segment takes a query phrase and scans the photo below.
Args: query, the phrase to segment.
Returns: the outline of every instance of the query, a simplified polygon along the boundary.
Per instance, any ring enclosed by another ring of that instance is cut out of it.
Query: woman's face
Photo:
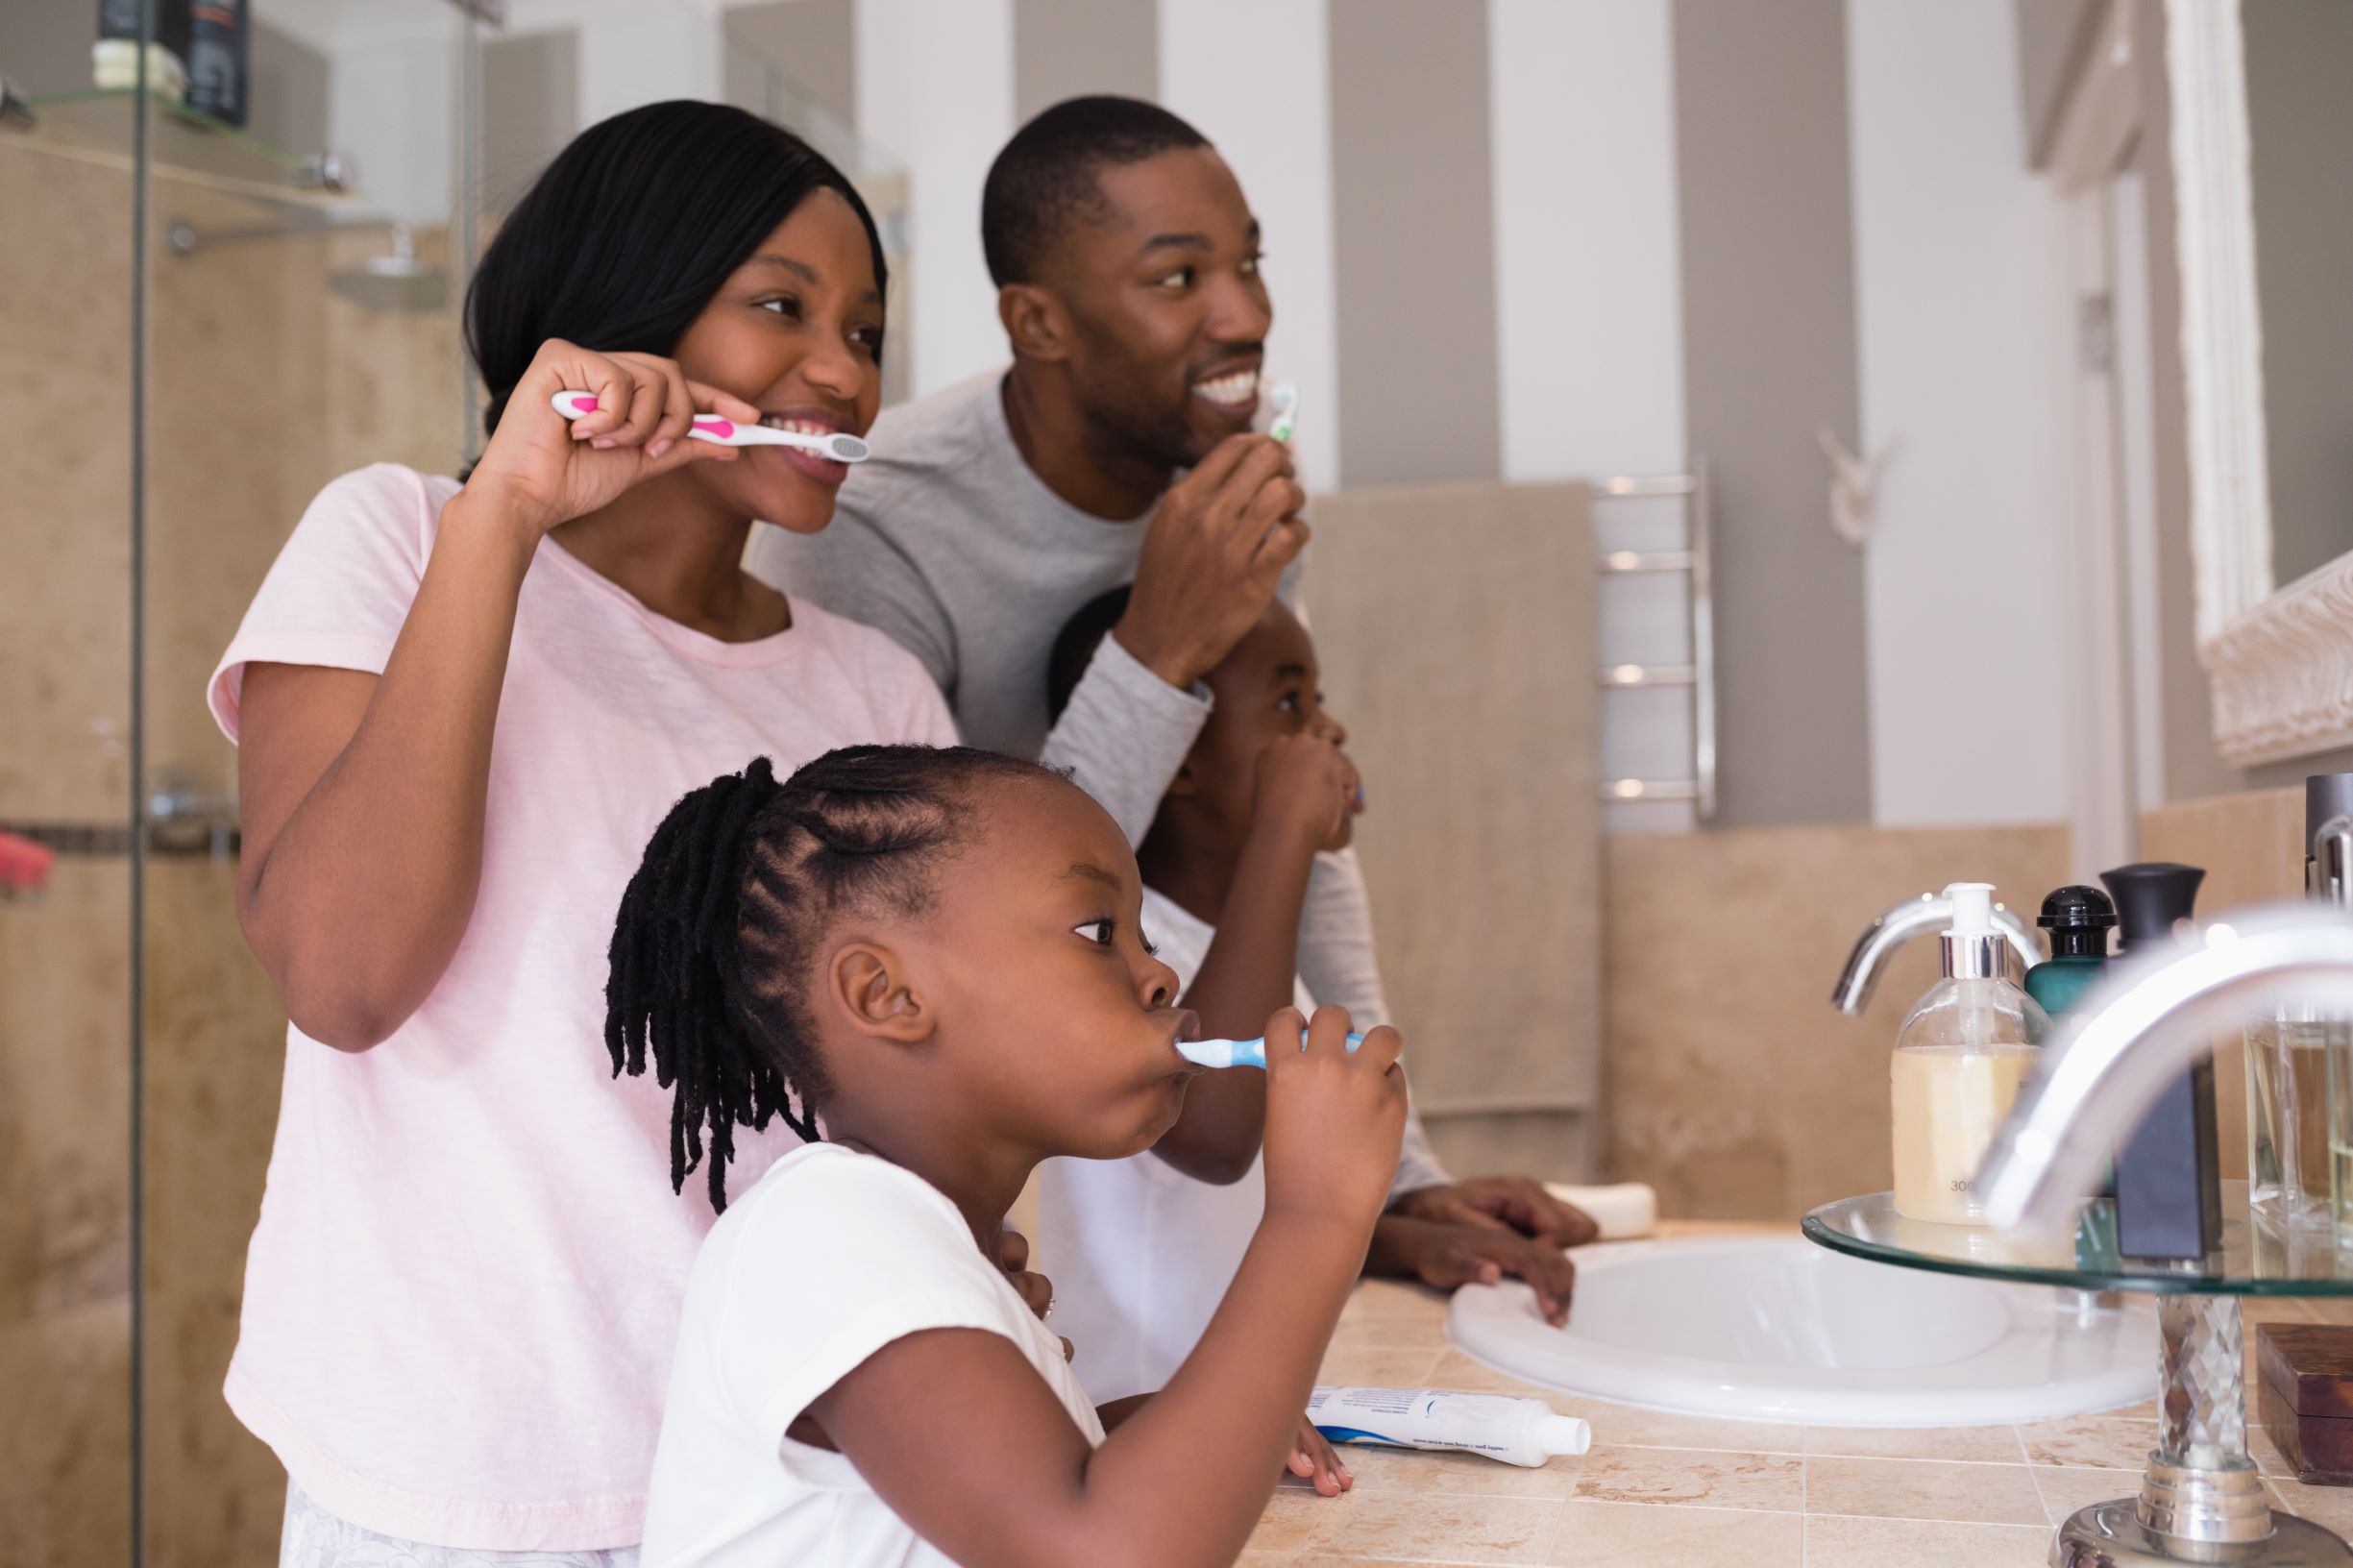
[[[822,187],[807,196],[731,276],[680,338],[674,355],[686,377],[736,395],[763,410],[767,423],[806,429],[865,434],[878,411],[884,308],[866,231],[847,201],[838,191]],[[732,464],[696,464],[681,473],[715,493],[730,509],[799,532],[815,532],[827,525],[848,466],[785,446],[754,446]]]

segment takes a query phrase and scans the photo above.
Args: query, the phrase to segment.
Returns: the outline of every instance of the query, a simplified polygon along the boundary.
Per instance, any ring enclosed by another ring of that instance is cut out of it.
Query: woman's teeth
[[[1238,404],[1250,401],[1256,394],[1259,378],[1257,371],[1246,371],[1194,383],[1192,390],[1195,395],[1211,402],[1223,404]]]
[[[835,427],[806,420],[785,419],[774,416],[763,416],[760,423],[763,427],[821,437],[837,433]]]

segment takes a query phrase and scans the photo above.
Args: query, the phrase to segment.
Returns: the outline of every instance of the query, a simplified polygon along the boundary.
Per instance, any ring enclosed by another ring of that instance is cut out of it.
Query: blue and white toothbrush
[[[1266,1066],[1265,1043],[1263,1037],[1241,1041],[1219,1039],[1177,1041],[1176,1048],[1188,1061],[1207,1068],[1252,1066],[1264,1069]],[[1353,1053],[1363,1041],[1362,1034],[1352,1032],[1347,1035],[1347,1049]]]

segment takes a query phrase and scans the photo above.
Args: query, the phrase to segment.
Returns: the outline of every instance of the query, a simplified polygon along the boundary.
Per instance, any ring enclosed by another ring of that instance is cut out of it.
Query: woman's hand
[[[1353,1486],[1353,1478],[1331,1443],[1310,1419],[1304,1416],[1286,1466],[1290,1473],[1311,1482],[1320,1496],[1333,1497]]]
[[[1412,1218],[1514,1233],[1557,1247],[1579,1246],[1596,1239],[1599,1224],[1582,1211],[1553,1196],[1540,1182],[1529,1177],[1505,1175],[1478,1177],[1411,1191],[1394,1201],[1389,1213]]]
[[[1338,1007],[1319,1007],[1310,1024],[1293,1008],[1282,1009],[1266,1024],[1265,1216],[1270,1223],[1279,1216],[1338,1222],[1361,1237],[1382,1210],[1396,1167],[1406,1111],[1404,1078],[1396,1068],[1402,1042],[1395,1029],[1384,1025],[1369,1032],[1356,1050],[1347,1048],[1348,1014]],[[1289,1049],[1287,1042],[1300,1040],[1304,1028],[1305,1049]]]
[[[736,461],[739,450],[686,438],[694,416],[707,412],[744,423],[757,423],[760,410],[740,399],[686,378],[674,361],[647,354],[592,352],[556,338],[545,341],[509,397],[495,432],[467,482],[466,495],[493,499],[527,529],[531,541],[564,522],[596,511],[640,481],[697,461]],[[584,392],[597,399],[596,410],[573,422],[554,410],[551,400],[561,391]]]

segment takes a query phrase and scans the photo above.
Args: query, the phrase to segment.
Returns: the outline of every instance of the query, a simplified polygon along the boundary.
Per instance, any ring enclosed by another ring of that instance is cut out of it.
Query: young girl
[[[1263,1507],[1390,1182],[1406,1113],[1395,1031],[1376,1028],[1352,1055],[1339,1010],[1271,1017],[1265,1090],[1264,1213],[1214,1320],[1164,1391],[1101,1413],[1089,1405],[1053,1334],[1032,1316],[989,1257],[1000,1219],[1037,1163],[1055,1154],[1115,1160],[1145,1150],[1175,1123],[1195,1072],[1175,1048],[1193,1024],[1140,928],[1140,881],[1124,837],[1104,810],[1056,772],[980,750],[864,747],[823,756],[779,785],[765,761],[684,797],[654,836],[613,929],[607,1034],[616,1066],[674,1084],[673,1182],[708,1159],[716,1191],[737,1127],[775,1115],[822,1121],[827,1140],[786,1155],[723,1214],[693,1268],[654,1473],[645,1556],[659,1565],[823,1563],[841,1568],[954,1561],[970,1567],[1231,1562]]]
[[[793,135],[730,108],[672,102],[619,115],[579,136],[507,218],[480,264],[469,302],[469,341],[491,394],[488,446],[466,483],[382,465],[338,478],[315,500],[265,581],[209,688],[213,711],[241,752],[241,923],[291,1015],[282,1103],[226,1397],[290,1472],[283,1561],[473,1564],[528,1551],[530,1563],[633,1560],[686,1273],[712,1216],[708,1202],[666,1193],[671,1107],[650,1085],[612,1082],[600,1064],[601,1015],[580,982],[601,966],[615,908],[649,834],[679,793],[763,751],[799,761],[850,742],[950,740],[944,703],[918,664],[880,635],[770,591],[738,569],[754,517],[805,532],[826,525],[844,467],[775,447],[735,451],[681,438],[696,411],[863,432],[877,411],[884,271],[873,222],[843,175]],[[797,1139],[763,1114],[748,1117],[736,1163],[749,1174]],[[596,395],[598,411],[569,427],[550,400],[566,388]]]

